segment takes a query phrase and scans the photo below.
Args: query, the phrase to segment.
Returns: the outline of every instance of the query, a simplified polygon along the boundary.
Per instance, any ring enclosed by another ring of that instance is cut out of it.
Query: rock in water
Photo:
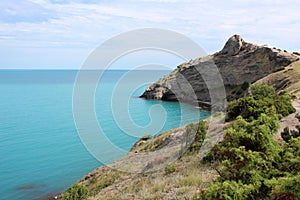
[[[173,72],[149,86],[146,90],[140,97],[148,99],[153,99],[186,102],[196,104],[204,108],[208,108],[212,106],[211,100],[212,90],[216,95],[219,89],[221,91],[220,85],[214,85],[217,72],[213,71],[212,65],[216,66],[223,80],[222,81],[225,86],[240,85],[245,82],[252,83],[272,73],[278,68],[286,66],[295,61],[298,60],[298,57],[287,52],[265,46],[260,46],[246,42],[238,35],[234,35],[229,38],[222,50],[212,55],[207,56],[195,59],[180,65]],[[208,84],[210,88],[207,87]]]

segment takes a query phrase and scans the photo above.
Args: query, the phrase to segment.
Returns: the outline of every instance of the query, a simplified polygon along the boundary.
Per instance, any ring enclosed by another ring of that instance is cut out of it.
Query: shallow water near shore
[[[91,156],[78,136],[72,113],[72,98],[74,82],[78,71],[66,70],[35,70],[31,71],[17,70],[2,70],[0,74],[0,151],[1,155],[0,170],[0,199],[21,199],[26,200],[37,199],[48,194],[64,191],[70,185],[92,170],[103,164]],[[137,79],[128,80],[124,83],[119,83],[120,78],[129,71],[105,71],[95,93],[95,110],[99,124],[110,141],[116,146],[126,151],[142,136],[149,133],[154,135],[190,122],[209,117],[209,112],[200,111],[189,105],[170,102],[147,100],[137,98],[150,83],[138,85],[134,91],[127,91],[129,81],[131,85],[139,82],[144,76],[153,77],[153,82],[164,75],[170,73],[166,71],[140,71]],[[159,131],[148,129],[133,136],[126,133],[116,122],[112,110],[111,100],[116,85],[121,88],[124,94],[130,92],[130,99],[122,99],[122,94],[117,96],[117,101],[128,104],[128,111],[133,122],[138,126],[147,126],[151,121],[151,117],[159,116],[165,114],[166,119]],[[105,153],[113,161],[122,155],[114,155],[108,148]],[[150,109],[157,105],[165,109],[163,114],[161,109]]]

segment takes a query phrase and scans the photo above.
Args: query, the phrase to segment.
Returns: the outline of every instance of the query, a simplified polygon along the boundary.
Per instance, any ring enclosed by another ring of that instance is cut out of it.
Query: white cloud
[[[211,53],[220,49],[223,45],[228,37],[236,33],[241,34],[245,39],[256,43],[263,44],[268,43],[275,46],[289,50],[295,50],[299,49],[300,34],[300,18],[298,10],[300,3],[293,1],[277,1],[271,0],[263,1],[259,0],[245,1],[239,1],[235,0],[227,1],[212,1],[204,0],[200,1],[192,0],[181,1],[177,0],[146,0],[140,1],[136,0],[124,1],[105,1],[98,3],[94,1],[87,3],[83,3],[87,1],[66,1],[55,3],[45,0],[31,0],[30,2],[25,0],[26,10],[30,5],[35,7],[34,15],[47,17],[42,20],[30,21],[16,20],[15,22],[5,21],[0,22],[0,36],[1,48],[12,47],[25,49],[30,47],[47,49],[48,48],[73,48],[74,52],[83,48],[88,48],[92,49],[105,40],[113,36],[122,32],[138,28],[153,27],[170,29],[185,34],[195,40]],[[5,9],[9,9],[2,6],[1,10]],[[47,16],[42,14],[47,11]]]

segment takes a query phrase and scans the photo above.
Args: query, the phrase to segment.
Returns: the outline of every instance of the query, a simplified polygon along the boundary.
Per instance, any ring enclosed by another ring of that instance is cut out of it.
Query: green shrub
[[[243,90],[247,90],[249,88],[250,84],[248,82],[244,82],[241,86],[242,91]]]
[[[233,101],[228,104],[228,109],[226,119],[228,121],[234,120],[236,117],[241,116],[246,119],[248,119],[252,118],[256,119],[261,115],[259,114],[264,113],[271,109],[274,103],[273,99],[267,98],[266,98],[262,100],[255,100],[253,96],[249,96],[251,97],[246,97],[238,99]]]
[[[277,163],[279,169],[281,173],[280,175],[284,174],[289,175],[287,174],[294,175],[295,175],[299,173],[300,171],[300,137],[296,137],[298,138],[292,138],[287,142],[283,143],[282,151],[280,153],[280,162]]]
[[[86,200],[88,197],[88,188],[86,186],[79,184],[74,184],[69,188],[68,188],[66,192],[59,197],[63,200]]]
[[[269,97],[273,97],[271,96],[275,93],[275,89],[273,87],[266,84],[253,84],[255,85],[251,85],[251,88],[250,86],[252,96],[256,99],[261,99]]]
[[[275,178],[269,181],[267,181],[267,183],[271,188],[272,186],[272,195],[271,193],[272,199],[300,199],[300,174],[299,174],[295,176],[282,177],[277,179],[275,179]]]
[[[295,126],[299,133],[300,131],[300,124]]]
[[[293,52],[293,54],[300,56],[300,53],[298,52]]]
[[[296,130],[291,130],[291,136],[292,138],[296,138],[300,136],[300,133],[298,129],[298,131]]]
[[[166,174],[170,174],[174,172],[175,172],[176,169],[174,165],[170,164],[165,167],[165,172]]]
[[[291,137],[289,127],[285,127],[283,131],[282,133],[281,131],[281,136],[284,141],[287,142],[291,139]]]
[[[214,146],[211,151],[201,162],[215,162],[216,170],[220,176],[216,181],[210,185],[208,189],[204,190],[200,193],[196,194],[194,198],[207,199],[300,199],[300,193],[300,125],[296,126],[298,131],[290,131],[286,127],[282,133],[284,140],[281,147],[273,138],[279,127],[278,116],[285,116],[293,111],[291,101],[287,93],[275,94],[273,89],[263,86],[255,86],[252,92],[253,96],[241,98],[229,104],[229,118],[235,120],[229,128],[225,130],[224,139]]]
[[[295,116],[295,118],[297,118],[300,123],[300,114],[298,112]]]
[[[207,200],[208,199],[213,200],[217,199],[228,200],[237,200],[256,199],[254,195],[255,194],[257,194],[257,187],[259,187],[259,185],[250,184],[248,185],[244,184],[240,182],[232,181],[225,181],[223,182],[215,182],[217,183],[211,185],[208,190],[207,190],[201,194],[200,199],[203,199]],[[194,199],[198,199],[197,197],[195,198],[194,196]]]
[[[286,116],[292,113],[296,112],[296,110],[293,106],[291,102],[291,100],[290,96],[286,93],[281,93],[281,94],[273,96],[274,104],[275,107],[277,111],[277,113],[283,116]]]
[[[198,122],[200,123],[192,123],[188,125],[187,126],[187,134],[190,135],[194,136],[194,140],[192,144],[190,145],[189,150],[190,151],[192,152],[200,150],[201,147],[206,135],[207,125],[205,121],[202,120]]]
[[[298,130],[292,130],[290,131],[288,127],[285,127],[282,133],[281,134],[282,139],[286,142],[290,142],[288,141],[292,138],[295,138],[300,137],[300,125],[296,125],[296,129]]]
[[[259,114],[265,113],[270,115],[277,114],[279,118],[286,116],[296,111],[291,102],[291,99],[288,93],[283,92],[279,94],[274,94],[274,88],[266,85],[265,84],[261,85],[256,84],[251,86],[251,90],[252,96],[244,97],[233,101],[228,104],[228,109],[226,119],[227,121],[231,121],[238,117],[239,115],[248,120],[256,119],[261,115]]]

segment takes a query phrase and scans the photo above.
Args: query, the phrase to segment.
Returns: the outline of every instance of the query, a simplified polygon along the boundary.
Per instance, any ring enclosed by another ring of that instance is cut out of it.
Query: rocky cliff
[[[244,83],[252,83],[299,59],[297,56],[275,48],[270,48],[266,46],[260,46],[246,42],[238,35],[233,35],[226,43],[223,49],[215,54],[189,61],[178,66],[173,72],[149,86],[146,90],[140,97],[148,99],[154,99],[172,101],[177,101],[195,103],[202,107],[211,107],[211,92],[218,93],[225,87],[227,96],[231,95],[227,89],[233,86],[241,85]],[[214,81],[214,75],[217,72],[208,72],[213,68],[218,69],[219,72],[222,78],[222,86],[211,84],[218,81]],[[209,81],[205,80],[208,75],[209,77]]]

